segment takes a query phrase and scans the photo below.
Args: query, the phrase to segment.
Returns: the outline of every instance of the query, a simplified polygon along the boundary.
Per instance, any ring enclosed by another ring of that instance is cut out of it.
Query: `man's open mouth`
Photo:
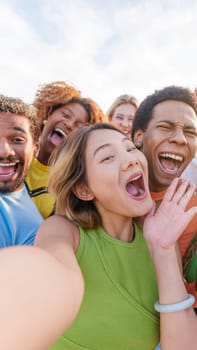
[[[16,173],[17,170],[20,162],[18,161],[13,162],[5,163],[1,162],[0,165],[0,177],[1,179],[5,177],[6,178],[11,176],[15,173]]]
[[[170,153],[167,152],[159,154],[159,158],[160,164],[162,168],[165,172],[172,173],[176,173],[180,168],[184,161],[184,160],[183,156],[178,155],[174,153]]]
[[[138,198],[136,197],[140,197],[145,194],[145,189],[144,180],[142,174],[140,174],[130,179],[126,186],[126,189],[129,194],[133,197]]]

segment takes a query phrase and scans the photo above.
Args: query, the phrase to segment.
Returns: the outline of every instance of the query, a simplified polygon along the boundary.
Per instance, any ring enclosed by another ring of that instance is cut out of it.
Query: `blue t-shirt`
[[[34,239],[37,231],[43,219],[29,195],[25,186],[20,190],[15,192],[7,193],[0,193],[0,248],[16,245],[33,245]]]

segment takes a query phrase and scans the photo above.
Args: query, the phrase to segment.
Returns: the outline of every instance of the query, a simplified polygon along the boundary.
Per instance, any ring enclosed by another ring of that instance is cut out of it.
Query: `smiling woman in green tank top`
[[[189,187],[186,181],[180,184],[177,179],[173,182],[160,207],[156,212],[148,188],[147,162],[144,156],[123,133],[108,124],[100,124],[84,127],[71,135],[61,146],[53,156],[48,188],[56,198],[56,215],[46,220],[41,226],[36,239],[36,245],[47,250],[65,265],[82,271],[85,287],[83,301],[73,323],[57,341],[51,350],[118,350],[122,349],[143,350],[154,349],[160,338],[162,350],[185,349],[186,344],[190,349],[194,349],[193,333],[197,326],[196,317],[191,307],[183,311],[159,314],[154,308],[154,303],[159,299],[160,304],[173,304],[188,298],[180,271],[175,247],[176,241],[197,210],[185,211],[188,200],[196,188]],[[143,226],[139,222],[139,217],[146,216]]]
[[[11,304],[12,313],[6,313],[7,308],[1,305],[0,326],[5,338],[0,337],[0,348],[12,350],[28,350],[153,350],[160,341],[162,350],[196,350],[197,338],[197,319],[192,307],[195,298],[187,294],[177,255],[177,240],[197,211],[196,207],[186,210],[187,204],[196,189],[185,180],[180,181],[176,178],[169,187],[160,206],[156,209],[150,195],[148,184],[147,163],[144,156],[122,132],[109,124],[100,123],[90,126],[85,126],[70,134],[54,154],[49,180],[49,189],[56,198],[56,214],[43,222],[38,232],[33,249],[27,256],[23,253],[21,261],[13,250],[9,271],[14,268],[14,280],[2,282],[2,256],[0,252],[0,286],[7,283],[14,292],[16,302],[13,302],[12,294],[5,295],[5,288],[1,290],[2,298]],[[16,320],[17,330],[9,338],[8,325]],[[20,262],[28,268],[29,275],[20,273],[16,268]],[[14,342],[15,348],[9,345]],[[7,323],[3,322],[3,315]]]

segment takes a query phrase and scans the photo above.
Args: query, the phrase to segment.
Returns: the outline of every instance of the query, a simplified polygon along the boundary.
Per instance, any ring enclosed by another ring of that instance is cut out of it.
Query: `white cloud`
[[[0,91],[6,94],[23,98],[28,101],[32,101],[35,91],[39,84],[56,80],[65,80],[75,84],[85,96],[89,96],[96,100],[105,111],[114,98],[123,93],[130,93],[141,99],[156,89],[167,85],[174,84],[186,86],[193,88],[197,86],[196,73],[196,45],[195,41],[197,6],[194,1],[174,1],[172,6],[171,1],[124,1],[106,1],[106,7],[104,2],[79,0],[40,1],[34,11],[30,0],[31,10],[27,11],[27,2],[25,9],[20,7],[20,1],[11,2],[2,0],[0,6],[1,19],[0,26],[1,57],[0,64]]]

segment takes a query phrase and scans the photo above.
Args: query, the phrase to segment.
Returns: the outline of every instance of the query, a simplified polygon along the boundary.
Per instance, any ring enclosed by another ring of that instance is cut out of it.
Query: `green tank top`
[[[85,295],[79,312],[75,320],[68,330],[61,336],[50,350],[153,350],[156,345],[159,341],[159,316],[154,310],[153,304],[158,298],[157,284],[154,269],[149,254],[147,246],[140,229],[135,224],[135,239],[130,244],[110,237],[101,227],[95,230],[86,230],[80,229],[80,243],[77,251],[76,256],[84,277],[85,283]]]

